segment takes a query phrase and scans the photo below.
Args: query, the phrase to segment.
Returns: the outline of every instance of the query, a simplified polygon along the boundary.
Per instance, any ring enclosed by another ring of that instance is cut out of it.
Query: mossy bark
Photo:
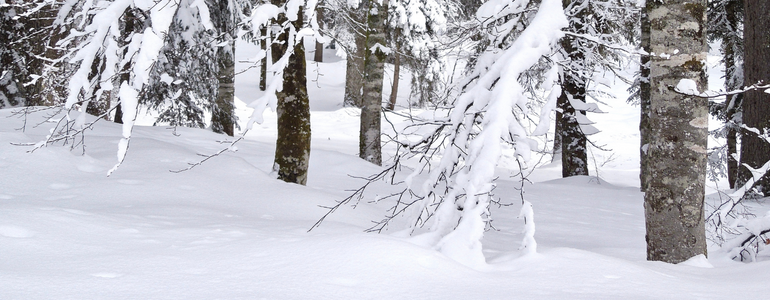
[[[674,89],[683,78],[695,81],[699,90],[704,90],[707,84],[705,64],[707,56],[705,0],[667,0],[664,4],[653,1],[647,2],[650,31],[650,86],[649,145],[647,152],[647,179],[645,187],[645,202],[647,259],[672,263],[678,263],[700,254],[706,254],[706,242],[704,220],[704,203],[708,117],[708,99],[678,93]]]
[[[278,178],[284,181],[303,185],[307,183],[308,170],[310,154],[311,136],[309,99],[307,89],[305,50],[301,41],[292,46],[287,43],[291,28],[287,29],[277,36],[279,43],[272,44],[271,49],[273,61],[277,61],[285,54],[289,47],[293,47],[293,53],[289,59],[283,75],[283,88],[281,92],[276,93],[277,99],[277,126],[278,132],[274,164],[273,168],[277,173]],[[301,12],[293,23],[294,28],[301,28],[303,21],[303,14]],[[283,24],[288,21],[282,14],[277,20],[277,24]]]

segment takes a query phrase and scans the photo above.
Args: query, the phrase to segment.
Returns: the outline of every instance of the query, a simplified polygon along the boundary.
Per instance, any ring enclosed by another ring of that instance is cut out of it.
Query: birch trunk
[[[214,25],[227,43],[217,51],[218,75],[217,73],[218,87],[215,103],[215,108],[212,113],[211,126],[213,131],[219,133],[224,133],[230,136],[234,136],[234,76],[235,64],[234,60],[235,48],[235,22],[233,12],[230,6],[229,0],[219,0],[209,6],[216,5],[216,9],[212,13],[217,13],[220,15],[212,18]]]
[[[381,121],[384,66],[387,55],[382,49],[386,44],[385,25],[388,2],[380,3],[374,0],[368,0],[367,5],[367,20],[368,28],[366,38],[366,45],[364,57],[363,94],[361,112],[359,146],[359,157],[377,165],[382,165],[381,142]]]
[[[645,192],[647,259],[672,263],[679,263],[699,254],[707,254],[704,220],[704,188],[705,184],[708,114],[707,99],[676,93],[674,89],[682,79],[694,80],[699,90],[704,90],[707,84],[705,66],[707,56],[706,27],[706,0],[667,0],[665,4],[655,1],[647,1],[647,10],[649,19],[651,55],[650,60],[650,85],[649,146],[647,150],[647,182]]]

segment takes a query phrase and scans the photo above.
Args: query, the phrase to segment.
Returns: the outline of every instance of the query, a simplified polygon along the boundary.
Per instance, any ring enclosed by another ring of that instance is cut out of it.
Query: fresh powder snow
[[[493,228],[483,233],[483,262],[470,268],[415,239],[398,234],[410,225],[396,222],[383,234],[365,233],[372,223],[382,219],[388,206],[374,201],[392,191],[387,183],[373,186],[355,207],[345,206],[312,231],[307,230],[327,211],[320,206],[331,206],[365,183],[357,178],[377,173],[382,169],[357,158],[359,110],[342,107],[345,63],[328,50],[323,63],[308,63],[313,135],[308,187],[285,183],[271,175],[275,143],[275,113],[267,110],[237,147],[186,172],[172,173],[200,160],[199,154],[212,154],[228,146],[232,138],[199,129],[177,128],[151,127],[152,119],[139,111],[123,165],[109,177],[104,175],[115,163],[115,146],[124,136],[120,125],[102,121],[85,135],[85,148],[53,145],[28,153],[29,148],[10,143],[36,143],[48,134],[47,112],[35,113],[23,118],[10,109],[0,110],[0,299],[765,299],[770,292],[770,264],[766,253],[755,264],[731,261],[729,253],[712,244],[707,257],[697,257],[677,265],[646,261],[643,197],[638,183],[638,108],[624,103],[626,86],[620,84],[611,90],[618,99],[605,99],[610,105],[591,118],[600,131],[591,138],[613,150],[609,153],[593,149],[591,176],[561,179],[558,163],[537,166],[522,191],[513,155],[504,151],[495,172],[498,177],[495,193],[503,205],[490,205]],[[260,97],[257,69],[250,69],[236,77],[237,112],[243,127],[253,112],[247,105]],[[237,62],[255,57],[259,47],[240,43]],[[409,77],[404,75],[399,105],[406,108]],[[770,206],[756,203],[754,213],[763,217]],[[389,114],[389,118],[403,127],[406,119]],[[527,202],[522,212],[522,192]],[[393,147],[385,145],[385,157]],[[384,123],[383,132],[393,129]]]

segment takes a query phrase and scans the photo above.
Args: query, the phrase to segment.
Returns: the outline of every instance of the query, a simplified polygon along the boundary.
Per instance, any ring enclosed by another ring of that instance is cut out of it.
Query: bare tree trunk
[[[585,111],[577,111],[574,105],[580,103],[586,103],[586,84],[579,70],[565,70],[560,77],[562,92],[557,101],[557,106],[561,113],[561,118],[557,119],[560,123],[561,142],[562,176],[567,177],[582,175],[588,175],[587,143],[587,139],[581,128],[577,114],[585,115]],[[585,65],[585,54],[574,45],[574,37],[567,36],[560,39],[560,44],[570,65]],[[582,20],[589,11],[583,11],[571,19],[569,28],[571,32],[581,33],[585,32]],[[565,6],[571,4],[571,0],[563,0]]]
[[[362,107],[362,91],[363,83],[364,57],[366,46],[366,39],[364,35],[353,28],[353,32],[355,44],[355,51],[350,51],[348,54],[346,68],[346,79],[344,105],[347,106]],[[361,10],[362,10],[366,7],[362,3],[352,14],[351,16],[354,20],[362,23],[365,21],[363,16],[359,15]]]
[[[142,24],[144,17],[138,9],[129,7],[121,17],[121,40],[118,44],[122,47],[124,47],[130,42],[128,39],[129,35],[139,30],[144,26]],[[111,96],[115,99],[119,99],[118,95],[118,91],[121,84],[130,80],[130,69],[133,61],[127,61],[121,68],[121,72],[114,85],[114,89]],[[122,105],[117,105],[113,121],[122,125],[123,121]],[[128,50],[124,48],[124,50],[121,56],[125,56]]]
[[[278,98],[277,113],[278,118],[277,123],[278,134],[276,144],[276,149],[273,169],[277,172],[278,178],[284,181],[304,185],[307,181],[310,152],[311,135],[309,98],[307,91],[306,65],[304,44],[300,42],[293,46],[294,53],[290,56],[288,64],[285,69],[283,77],[283,90],[275,94]],[[279,60],[288,49],[287,43],[290,32],[286,30],[277,36],[278,41],[284,42],[271,44],[273,61]],[[299,13],[296,21],[292,22],[297,29],[303,25],[303,14]],[[276,22],[282,24],[288,21],[285,16],[281,15]]]
[[[742,37],[738,28],[741,28],[743,20],[742,14],[743,4],[743,0],[728,0],[724,6],[724,10],[726,25],[732,32],[723,34],[722,41],[723,59],[725,67],[725,86],[726,90],[730,91],[739,89],[743,87],[742,73],[738,76],[741,71],[743,52],[742,48],[743,44]],[[727,150],[727,175],[730,188],[734,188],[738,177],[737,144],[737,134],[741,121],[737,119],[741,110],[743,95],[737,94],[728,98],[725,109],[725,124],[727,132],[726,136]]]
[[[400,49],[397,41],[395,44],[396,51],[393,52],[394,56],[394,69],[392,85],[390,97],[387,109],[393,111],[395,108],[397,101],[399,84],[400,76],[400,70],[401,62],[399,53]],[[400,29],[396,29],[394,32],[394,40],[398,40]]]
[[[323,43],[316,41],[315,44],[314,61],[317,62],[323,62],[323,55],[324,47]],[[323,9],[321,8],[322,2],[321,0],[317,5],[316,11],[317,21],[320,27],[324,26],[323,25]]]
[[[576,81],[576,79],[566,74],[562,81],[562,93],[557,102],[557,107],[561,109],[562,118],[560,119],[561,131],[561,140],[562,176],[566,177],[582,175],[588,175],[587,144],[587,139],[581,128],[576,114],[585,114],[585,111],[577,111],[571,104],[572,101],[580,101],[585,102],[586,91],[584,86]]]
[[[557,110],[556,113],[556,117],[554,123],[554,143],[552,153],[553,151],[552,163],[557,161],[561,162],[562,158],[562,123],[561,121],[563,117],[562,113]]]
[[[708,117],[708,103],[706,99],[677,93],[673,88],[683,83],[687,86],[697,85],[697,90],[704,90],[707,85],[705,67],[708,47],[706,37],[706,0],[669,0],[664,3],[649,0],[646,5],[650,23],[650,42],[652,52],[658,55],[650,57],[650,87],[649,146],[647,150],[647,183],[644,202],[646,221],[647,259],[672,263],[679,263],[694,256],[707,253],[704,220],[704,203]]]
[[[770,36],[768,29],[770,25],[770,2],[763,0],[744,0],[744,12],[745,16],[744,25],[744,84],[751,85],[761,81],[765,83],[770,82]],[[770,128],[770,95],[762,91],[748,91],[744,94],[743,103],[743,124],[749,127],[757,129],[761,132]],[[755,134],[745,130],[741,136],[741,165],[745,164],[753,168],[758,168],[770,159],[770,145]],[[753,185],[754,190],[762,196],[770,196],[770,176],[766,173],[760,180]],[[751,177],[750,171],[744,167],[740,167],[736,186],[744,185]]]
[[[650,70],[649,66],[650,60],[650,55],[641,55],[640,60],[640,75],[641,79],[639,84],[640,108],[640,123],[639,127],[640,133],[640,189],[643,193],[646,189],[648,181],[647,156],[648,158],[647,150],[649,146],[650,124],[649,125],[650,111]],[[650,36],[650,22],[647,9],[643,7],[641,17],[641,47],[647,53],[651,53]]]
[[[217,73],[218,87],[215,103],[215,108],[212,113],[211,126],[213,131],[219,133],[224,133],[230,136],[234,135],[235,120],[234,111],[234,75],[235,64],[234,60],[235,50],[235,24],[232,7],[229,7],[229,0],[219,0],[214,4],[218,6],[217,12],[221,15],[215,18],[214,24],[218,31],[228,43],[217,51],[218,75]]]
[[[387,56],[381,48],[386,44],[385,28],[387,0],[382,4],[374,0],[367,0],[367,21],[368,27],[366,39],[366,47],[364,59],[363,102],[361,110],[359,156],[364,159],[377,165],[382,165],[381,142],[381,126],[382,96],[384,65]]]
[[[261,91],[266,91],[267,73],[267,69],[268,59],[267,55],[261,60],[260,67],[260,80],[259,87]],[[267,45],[269,41],[267,26],[260,29],[261,35],[266,38],[261,41],[260,47],[263,51],[267,51]]]

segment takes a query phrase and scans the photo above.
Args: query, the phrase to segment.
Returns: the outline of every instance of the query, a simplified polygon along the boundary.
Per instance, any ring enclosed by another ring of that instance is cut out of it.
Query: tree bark
[[[268,59],[267,54],[262,59],[260,65],[260,78],[259,87],[261,91],[266,91],[267,73],[267,69]],[[267,26],[260,29],[261,36],[265,38],[261,41],[260,45],[262,51],[267,51],[267,45],[269,41]]]
[[[560,120],[561,130],[561,148],[562,170],[562,176],[566,177],[582,175],[588,175],[587,150],[587,139],[581,128],[576,114],[585,114],[585,112],[576,110],[570,102],[577,101],[585,102],[586,89],[584,85],[578,82],[570,76],[565,74],[565,78],[562,79],[562,93],[557,101],[557,107],[562,111]]]
[[[311,140],[310,113],[309,99],[307,89],[305,50],[302,41],[292,46],[287,43],[290,32],[288,28],[277,36],[279,43],[272,44],[271,49],[273,61],[278,61],[291,46],[294,51],[290,57],[283,76],[283,88],[281,92],[276,93],[277,99],[277,126],[278,132],[273,170],[277,172],[278,178],[284,181],[304,185],[307,181]],[[301,28],[303,21],[303,15],[300,10],[297,20],[292,23],[295,28]],[[282,14],[277,21],[278,25],[289,21]]]
[[[639,83],[640,111],[640,123],[639,127],[640,135],[640,191],[645,192],[647,185],[647,176],[648,172],[647,165],[647,150],[649,146],[650,124],[649,125],[650,111],[650,55],[640,55],[640,75],[641,79]],[[640,41],[642,49],[647,53],[651,53],[650,38],[650,22],[647,9],[646,7],[642,9],[641,18],[641,39]]]
[[[363,95],[361,111],[360,130],[359,157],[377,165],[382,165],[381,142],[381,126],[382,96],[384,65],[387,55],[382,49],[386,43],[385,26],[388,1],[380,2],[373,0],[367,0],[367,22],[368,26],[366,38],[366,46],[364,58]]]
[[[586,102],[586,82],[580,69],[570,69],[563,71],[559,81],[563,92],[557,100],[557,106],[561,112],[560,125],[561,141],[562,177],[568,177],[582,175],[588,175],[587,144],[587,139],[580,126],[578,114],[585,115],[585,111],[576,110],[573,105]],[[585,55],[575,44],[575,37],[565,36],[560,41],[561,47],[570,66],[587,66]],[[583,24],[584,14],[590,13],[586,8],[580,13],[572,17],[570,21],[569,30],[576,33],[586,33]],[[564,7],[569,7],[571,0],[563,0]]]
[[[770,35],[767,30],[770,26],[770,2],[763,0],[744,0],[744,12],[745,16],[744,25],[744,84],[750,85],[760,82],[766,83],[770,81]],[[743,124],[749,127],[757,129],[761,132],[770,129],[770,95],[762,91],[746,91],[743,97]],[[752,133],[745,130],[741,136],[741,165],[745,164],[753,168],[758,168],[770,159],[770,144]],[[759,196],[770,196],[770,176],[766,174],[752,186]],[[751,179],[751,172],[745,167],[741,166],[738,175],[737,186],[741,186]]]
[[[366,42],[365,33],[361,33],[354,29],[351,29],[354,36],[355,47],[354,51],[349,51],[346,64],[346,78],[344,106],[362,107],[362,91],[363,83],[364,57],[366,46]],[[363,2],[354,12],[351,12],[351,18],[360,23],[365,21],[364,16],[361,15],[360,11],[365,9]]]
[[[317,62],[323,62],[323,55],[324,47],[323,43],[316,41],[315,44],[314,61]],[[323,10],[321,7],[322,3],[320,0],[317,6],[316,11],[317,21],[320,27],[324,26],[323,25]]]
[[[647,1],[647,10],[650,23],[650,44],[653,55],[650,59],[650,87],[649,146],[647,150],[647,182],[644,201],[646,222],[647,259],[672,263],[679,263],[694,256],[707,253],[704,220],[704,190],[705,182],[708,116],[708,104],[707,99],[677,93],[674,89],[682,79],[689,79],[695,82],[699,90],[704,90],[707,85],[705,67],[707,56],[706,23],[706,0],[667,0],[665,4],[655,1]]]
[[[562,158],[562,124],[561,120],[563,117],[562,113],[557,110],[555,119],[554,124],[554,141],[553,148],[552,153],[553,151],[552,163],[557,161],[561,162]]]
[[[215,108],[212,113],[211,126],[213,131],[219,133],[224,133],[230,136],[234,135],[235,120],[234,111],[234,79],[235,61],[234,57],[235,53],[235,22],[232,9],[229,5],[230,0],[218,0],[216,3],[219,16],[212,19],[217,30],[223,37],[227,43],[217,51],[218,75],[217,73],[218,87],[215,103]]]
[[[400,72],[401,62],[399,53],[400,49],[396,41],[395,46],[396,50],[393,52],[394,58],[394,69],[393,78],[390,96],[387,109],[393,111],[395,108],[397,101],[399,84],[400,76]],[[398,40],[400,29],[394,29],[394,40]]]

